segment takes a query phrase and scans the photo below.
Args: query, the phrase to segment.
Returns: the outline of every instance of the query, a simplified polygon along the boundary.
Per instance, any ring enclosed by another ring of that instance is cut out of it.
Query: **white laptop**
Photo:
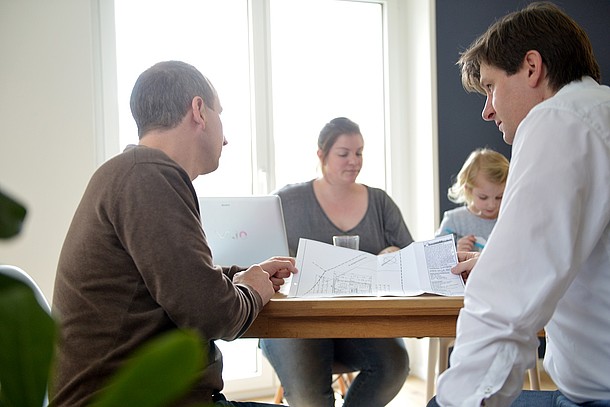
[[[202,224],[211,249],[214,263],[225,266],[238,265],[245,267],[261,262],[273,256],[289,256],[286,232],[280,198],[274,194],[267,196],[227,197],[199,197],[199,201]]]

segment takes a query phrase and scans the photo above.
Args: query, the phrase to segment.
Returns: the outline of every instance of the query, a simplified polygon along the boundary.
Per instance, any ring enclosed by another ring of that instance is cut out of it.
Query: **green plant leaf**
[[[0,274],[0,405],[12,407],[23,407],[42,406],[46,393],[49,374],[54,351],[57,329],[55,322],[39,304],[32,289],[24,283],[8,276]]]
[[[167,406],[188,391],[200,376],[204,365],[204,353],[206,347],[197,333],[193,331],[172,331],[152,340],[137,350],[132,357],[111,379],[109,385],[92,403],[90,407],[112,407],[125,406],[156,407]]]
[[[0,191],[0,238],[5,239],[13,237],[20,232],[26,213],[25,207]]]

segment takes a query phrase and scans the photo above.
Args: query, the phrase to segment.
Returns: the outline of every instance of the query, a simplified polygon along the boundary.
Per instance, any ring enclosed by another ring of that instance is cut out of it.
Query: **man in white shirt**
[[[494,24],[463,53],[459,61],[464,88],[484,94],[487,98],[482,114],[484,120],[495,122],[507,143],[513,145],[509,176],[498,220],[484,250],[480,255],[460,253],[461,261],[452,272],[468,274],[464,303],[457,325],[457,337],[449,368],[438,380],[438,393],[428,406],[500,406],[515,405],[556,406],[610,406],[610,88],[600,85],[600,71],[586,33],[564,12],[551,3],[533,3],[524,9],[508,15]],[[538,341],[537,333],[545,328],[547,344],[544,366],[559,389],[554,392],[521,391],[526,369],[531,368]]]

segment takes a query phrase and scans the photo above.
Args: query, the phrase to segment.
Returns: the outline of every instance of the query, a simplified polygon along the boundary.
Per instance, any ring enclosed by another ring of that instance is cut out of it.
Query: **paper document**
[[[464,294],[464,284],[461,276],[452,274],[449,269],[457,263],[457,256],[453,236],[449,235],[426,241],[414,242],[401,250],[391,253],[376,255],[361,251],[336,246],[308,239],[300,239],[296,259],[296,266],[300,272],[292,276],[288,297],[328,297],[351,296],[414,296],[427,293],[449,296],[458,296]]]

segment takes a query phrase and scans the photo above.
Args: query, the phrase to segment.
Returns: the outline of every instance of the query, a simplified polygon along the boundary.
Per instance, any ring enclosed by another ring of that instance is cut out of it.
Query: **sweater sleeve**
[[[168,165],[151,165],[144,163],[137,166],[127,178],[113,206],[117,234],[133,260],[149,293],[178,327],[188,327],[196,329],[209,340],[218,339],[232,340],[242,334],[252,322],[262,307],[262,301],[259,295],[248,287],[232,284],[231,277],[238,269],[228,269],[226,275],[221,267],[215,266],[200,222],[195,192],[187,176],[181,169]]]

